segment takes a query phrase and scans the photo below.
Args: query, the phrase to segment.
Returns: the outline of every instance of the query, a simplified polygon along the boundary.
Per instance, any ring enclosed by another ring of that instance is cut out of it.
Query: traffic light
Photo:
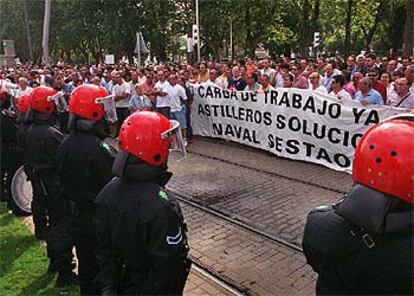
[[[193,45],[198,44],[199,44],[199,33],[198,26],[194,24],[192,28],[193,30]]]
[[[321,42],[321,36],[320,32],[314,32],[313,45],[314,48],[316,48],[320,46]]]

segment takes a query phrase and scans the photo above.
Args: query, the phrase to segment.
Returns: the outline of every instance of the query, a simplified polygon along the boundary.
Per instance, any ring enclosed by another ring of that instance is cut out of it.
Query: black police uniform
[[[122,294],[129,295],[178,295],[182,294],[191,263],[187,257],[188,249],[186,233],[187,229],[178,203],[174,198],[166,194],[163,187],[171,176],[165,169],[149,166],[133,156],[120,151],[114,163],[114,174],[121,177],[114,177],[101,192],[96,200],[97,208],[97,232],[98,242],[97,255],[100,268],[98,280],[104,295]]]
[[[6,109],[0,109],[0,117],[1,133],[0,137],[1,147],[0,153],[1,159],[1,200],[8,202],[9,206],[13,208],[13,204],[11,194],[11,185],[12,179],[16,171],[23,163],[23,154],[19,151],[18,147],[18,143],[17,132],[18,126],[15,121],[15,117],[14,113]]]
[[[65,222],[75,243],[76,251],[79,261],[79,277],[81,288],[81,294],[97,294],[98,291],[94,282],[98,269],[95,253],[96,243],[95,216],[95,200],[99,192],[112,177],[111,169],[116,150],[112,148],[101,140],[105,138],[105,127],[103,121],[97,122],[76,118],[71,115],[71,121],[70,126],[73,126],[73,130],[69,136],[63,141],[58,150],[57,159],[57,169],[62,188],[64,198],[69,204],[68,210],[65,213]]]
[[[36,238],[40,240],[46,239],[47,219],[47,203],[45,197],[42,193],[42,188],[39,181],[36,177],[34,173],[33,167],[27,164],[28,162],[26,152],[27,146],[26,141],[27,137],[27,133],[30,126],[26,119],[26,112],[18,115],[17,122],[19,125],[17,133],[18,150],[24,155],[24,171],[27,177],[27,180],[31,182],[32,190],[32,200],[31,207],[33,219],[35,234]]]
[[[59,286],[74,283],[74,274],[71,272],[73,267],[72,262],[73,256],[72,252],[73,244],[66,228],[62,221],[64,205],[61,195],[56,173],[56,153],[59,145],[63,139],[63,135],[56,129],[50,126],[51,122],[51,115],[29,110],[30,114],[27,118],[31,124],[27,132],[26,143],[26,155],[25,160],[28,167],[33,168],[34,179],[38,180],[47,209],[48,221],[46,240],[47,244],[48,255],[51,260],[51,264],[56,266],[58,273],[57,285]]]
[[[319,275],[316,290],[317,295],[390,295],[394,294],[403,295],[413,295],[413,241],[413,206],[398,199],[361,185],[355,185],[349,195],[332,207],[323,207],[315,209],[309,214],[306,224],[303,241],[303,248],[308,262]]]

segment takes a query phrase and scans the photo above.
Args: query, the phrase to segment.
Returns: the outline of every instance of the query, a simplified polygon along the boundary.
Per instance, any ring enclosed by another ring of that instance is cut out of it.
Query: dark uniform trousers
[[[42,192],[39,199],[40,199],[40,210],[43,210],[43,206],[42,202],[45,202],[48,219],[46,240],[47,242],[47,251],[52,263],[56,264],[58,272],[63,275],[71,272],[73,255],[72,253],[73,243],[67,228],[64,223],[63,218],[65,203],[61,197],[59,190],[59,185],[56,180],[56,175],[55,170],[46,170],[36,171],[34,173],[34,177],[38,182]]]
[[[99,294],[94,281],[98,271],[98,265],[96,259],[96,245],[97,243],[95,225],[95,206],[94,201],[99,192],[110,179],[113,157],[107,149],[112,150],[90,131],[81,132],[76,130],[72,133],[63,141],[58,150],[57,157],[57,170],[62,187],[63,193],[63,198],[68,202],[68,207],[65,212],[64,219],[75,245],[79,264],[79,278],[82,295]]]
[[[65,211],[64,221],[73,240],[75,246],[79,264],[78,271],[82,295],[93,295],[100,294],[96,287],[95,279],[98,271],[98,265],[95,254],[96,244],[95,215],[94,208],[91,209],[79,208],[76,203],[72,201],[68,201],[68,206]]]
[[[17,127],[14,121],[14,118],[1,111],[0,116],[0,121],[1,133],[0,140],[1,146],[0,150],[1,154],[1,162],[0,166],[1,176],[1,200],[7,201],[11,198],[11,193],[10,191],[12,179],[16,171],[22,164],[22,153],[18,150],[16,137],[17,133]]]
[[[26,133],[25,164],[33,168],[33,177],[39,184],[39,191],[41,192],[34,204],[36,212],[42,213],[45,205],[47,216],[47,221],[46,238],[48,255],[51,261],[52,266],[54,265],[60,276],[63,277],[72,273],[72,260],[73,256],[72,252],[73,244],[62,218],[65,205],[62,198],[60,185],[57,179],[57,175],[55,167],[55,160],[57,148],[63,139],[63,135],[57,130],[50,126],[50,115],[34,112],[30,115],[32,124],[28,128]]]
[[[35,227],[35,231],[46,231],[47,227],[48,220],[47,213],[47,200],[42,188],[41,184],[39,179],[35,176],[33,168],[27,165],[24,165],[24,171],[27,177],[28,181],[30,181],[32,186],[32,193],[33,193],[31,206],[33,221]]]
[[[31,183],[32,189],[32,199],[31,208],[34,226],[35,226],[35,235],[38,233],[45,233],[47,226],[47,207],[46,198],[44,194],[38,178],[35,177],[34,171],[33,167],[27,164],[27,159],[24,159],[24,164],[23,168],[29,182]],[[21,122],[17,132],[19,152],[20,151],[25,154],[27,147],[26,141],[27,133],[30,125],[23,122]]]

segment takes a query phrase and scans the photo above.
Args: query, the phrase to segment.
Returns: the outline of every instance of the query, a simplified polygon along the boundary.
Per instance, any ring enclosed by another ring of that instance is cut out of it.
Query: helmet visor
[[[68,104],[65,98],[64,97],[64,92],[60,91],[55,94],[56,95],[50,96],[46,99],[50,102],[54,102],[55,106],[56,106],[56,110],[60,113],[68,112],[69,108],[68,109]]]
[[[118,118],[117,119],[116,107],[114,97],[113,95],[110,95],[105,97],[99,98],[98,98],[94,101],[98,104],[103,104],[104,108],[105,116],[105,118],[108,122],[113,123],[117,122]]]
[[[161,139],[165,139],[169,138],[171,141],[170,152],[174,152],[179,153],[180,157],[177,162],[181,162],[187,155],[187,153],[184,140],[183,139],[179,122],[174,120],[170,120],[172,127],[168,130],[161,134]]]

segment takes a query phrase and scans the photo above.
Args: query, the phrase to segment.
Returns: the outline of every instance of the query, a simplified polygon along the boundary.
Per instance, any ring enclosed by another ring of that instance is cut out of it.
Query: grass
[[[20,295],[80,295],[77,287],[58,289],[54,288],[55,282],[55,275],[47,275],[48,261],[45,246],[38,242],[21,220],[8,211],[4,203],[0,203],[0,296],[7,295],[7,296]]]

